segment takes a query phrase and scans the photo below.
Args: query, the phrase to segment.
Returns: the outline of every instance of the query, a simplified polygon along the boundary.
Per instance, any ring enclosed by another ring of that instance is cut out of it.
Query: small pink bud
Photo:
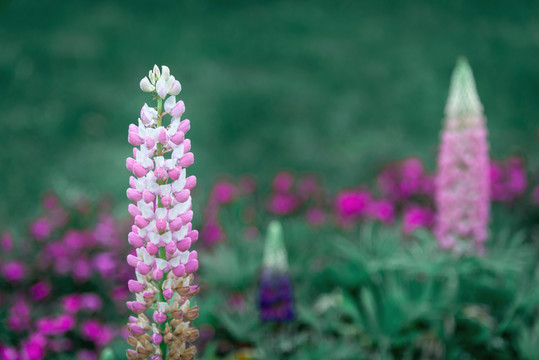
[[[154,194],[150,191],[146,189],[144,191],[143,189],[142,196],[143,200],[147,203],[150,203],[154,201],[155,199],[155,194]]]
[[[147,244],[146,249],[149,254],[153,256],[154,255],[159,251],[157,250],[159,250],[157,246],[150,242],[150,243]]]
[[[141,177],[145,176],[148,172],[148,170],[144,168],[141,164],[137,163],[133,165],[133,171],[134,175],[140,178]]]
[[[199,264],[198,265],[198,260],[189,260],[185,266],[185,269],[186,273],[192,273],[196,271],[197,271]]]
[[[143,228],[149,225],[149,221],[142,216],[140,215],[139,215],[135,217],[135,223],[139,228]]]
[[[183,264],[179,264],[176,268],[173,269],[173,273],[176,277],[180,277],[184,276],[186,272],[185,270],[185,266]]]
[[[166,220],[162,218],[158,219],[157,219],[156,223],[156,227],[159,232],[164,232],[166,230],[167,224]]]
[[[179,202],[182,203],[188,200],[188,199],[190,195],[190,190],[186,189],[184,189],[174,194],[175,199]]]
[[[189,232],[187,236],[190,238],[191,238],[192,243],[196,242],[197,241],[199,236],[199,232],[197,230],[193,230]]]
[[[155,177],[158,179],[164,179],[166,176],[167,175],[164,169],[160,167],[157,167],[154,172]]]
[[[168,175],[171,179],[175,181],[179,179],[180,175],[181,174],[179,169],[177,168],[175,168],[168,171]]]
[[[188,119],[184,119],[186,120],[181,121],[178,127],[177,131],[183,132],[184,134],[188,132],[190,128],[190,122]]]
[[[152,275],[154,280],[158,281],[161,280],[164,274],[163,273],[159,268],[155,268],[153,271]]]
[[[167,94],[168,93],[166,88],[164,86],[160,86],[157,90],[158,95],[163,99],[165,99],[165,98]]]
[[[143,293],[143,297],[148,299],[154,297],[154,294],[152,292],[148,291],[144,291]],[[136,317],[135,320],[136,322]]]
[[[140,262],[137,264],[136,271],[139,273],[143,275],[147,275],[151,270],[151,267],[143,262]]]
[[[165,129],[163,127],[160,132],[158,136],[158,140],[161,144],[166,145],[168,142],[168,138],[169,138],[167,133]]]
[[[146,333],[146,331],[138,325],[130,323],[131,324],[127,324],[127,326],[132,333],[136,335],[141,335]]]
[[[165,314],[158,311],[154,311],[153,316],[154,321],[160,324],[164,323],[166,321],[167,317]]]
[[[163,295],[167,301],[171,299],[174,294],[174,291],[171,289],[166,289],[163,291]]]
[[[128,199],[133,200],[131,201],[137,202],[141,200],[142,198],[142,194],[136,190],[132,188],[128,188],[126,192]]]
[[[174,242],[172,241],[171,241],[166,245],[165,249],[168,254],[173,254],[176,250],[176,246]]]
[[[183,226],[181,217],[178,217],[170,222],[169,225],[171,231],[176,231],[180,230],[182,226]]]
[[[183,101],[181,100],[178,102],[177,102],[170,112],[170,115],[174,117],[178,117],[182,116],[185,111],[185,105]]]
[[[156,345],[160,345],[163,339],[163,336],[161,334],[155,333],[151,336],[151,339],[152,343]]]
[[[191,149],[191,141],[190,139],[186,139],[183,143],[184,147],[184,152],[186,153],[190,151]]]
[[[170,139],[174,144],[178,145],[182,143],[184,141],[185,135],[183,132],[176,132]]]
[[[193,211],[190,210],[179,216],[179,219],[180,217],[183,224],[187,224],[187,223],[191,222],[191,221],[193,217]]]
[[[136,217],[137,215],[141,215],[141,213],[137,206],[133,204],[129,204],[128,207],[128,212],[129,212],[131,216]]]
[[[151,137],[147,136],[145,139],[145,144],[147,148],[148,149],[152,149],[154,147],[155,143],[153,139]]]
[[[166,195],[161,198],[161,203],[165,208],[169,208],[172,202],[172,198],[168,195]]]
[[[126,160],[126,168],[130,171],[132,172],[133,170],[134,165],[136,164],[136,160],[134,158],[128,157]]]
[[[178,241],[176,245],[178,250],[183,252],[189,249],[191,245],[191,240],[189,237],[185,237],[185,238],[179,241]]]
[[[139,262],[139,259],[135,256],[130,254],[130,255],[127,256],[127,262],[130,266],[135,267],[136,267]]]
[[[192,251],[191,251],[188,257],[189,260],[196,260],[197,258],[198,253],[197,252],[196,250]]]
[[[186,181],[185,188],[191,190],[196,186],[196,178],[194,175],[186,178]]]
[[[171,95],[175,95],[174,96],[179,94],[181,90],[181,85],[179,81],[177,80],[175,80],[172,85],[168,93]]]
[[[131,188],[135,189],[136,188],[135,179],[133,176],[130,176],[129,180],[129,184]]]
[[[130,124],[128,128],[128,132],[131,133],[133,132],[134,133],[138,134],[138,127],[134,124]]]
[[[189,152],[182,156],[182,157],[179,162],[179,165],[185,168],[193,164],[194,162],[194,157],[193,153]]]
[[[144,143],[144,141],[137,133],[131,132],[128,135],[128,141],[131,145],[136,146],[138,146]]]
[[[130,232],[128,236],[128,241],[133,247],[138,248],[144,245],[144,240],[137,235],[136,233],[132,232]]]
[[[130,301],[126,303],[128,308],[132,311],[138,314],[139,314],[145,311],[147,308],[145,305],[136,301]]]
[[[142,292],[145,288],[146,287],[142,284],[134,280],[129,280],[128,283],[128,287],[130,291],[134,293],[138,293]]]

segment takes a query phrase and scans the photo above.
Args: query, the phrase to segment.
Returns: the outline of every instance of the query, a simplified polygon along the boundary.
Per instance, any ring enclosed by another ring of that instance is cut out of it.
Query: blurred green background
[[[355,185],[360,181],[372,181],[373,175],[385,162],[411,155],[419,156],[433,169],[451,70],[459,54],[467,56],[474,71],[487,116],[493,157],[502,158],[514,153],[527,155],[530,165],[537,165],[539,150],[537,144],[539,76],[539,1],[403,1],[210,1],[57,1],[0,0],[0,161],[2,172],[0,179],[0,215],[4,222],[13,222],[32,213],[41,191],[51,188],[65,196],[113,194],[121,211],[125,211],[125,191],[129,174],[124,163],[132,148],[127,142],[127,125],[137,120],[141,105],[152,100],[140,91],[138,83],[154,64],[166,64],[183,85],[181,97],[187,104],[186,116],[192,120],[191,135],[196,162],[192,172],[198,175],[200,192],[205,193],[219,174],[254,174],[260,181],[268,183],[275,172],[284,168],[321,173],[331,189]]]

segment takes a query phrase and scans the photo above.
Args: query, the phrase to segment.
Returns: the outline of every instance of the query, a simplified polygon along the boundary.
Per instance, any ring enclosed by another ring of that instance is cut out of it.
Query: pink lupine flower
[[[433,225],[435,217],[435,213],[431,209],[414,205],[409,207],[404,210],[403,223],[403,233],[408,234],[419,228],[429,228]]]
[[[413,196],[423,194],[427,195],[432,194],[432,179],[426,174],[422,162],[417,158],[408,158],[399,163],[392,164],[386,167],[379,175],[377,179],[377,185],[384,196],[398,202],[403,201]]]
[[[318,208],[311,208],[307,210],[306,215],[307,220],[314,226],[320,226],[325,222],[326,216],[323,210]]]
[[[388,224],[393,222],[395,217],[395,209],[394,204],[390,201],[386,199],[376,199],[378,200],[373,200],[368,203],[366,211],[367,216],[372,219],[380,221],[384,223]]]
[[[288,215],[294,212],[298,209],[301,204],[298,198],[294,194],[290,193],[276,193],[272,195],[272,196],[268,205],[268,210],[273,213],[281,216]]]
[[[52,231],[52,225],[48,219],[44,218],[40,218],[30,225],[30,233],[35,239],[39,240],[43,240],[49,237]]]
[[[0,359],[7,360],[20,360],[19,355],[17,350],[13,347],[3,346],[5,345],[0,344]]]
[[[224,232],[217,220],[213,220],[209,219],[202,227],[200,235],[204,242],[205,246],[211,246],[216,243],[223,240],[225,236]]]
[[[129,280],[128,287],[135,297],[135,301],[127,301],[127,307],[138,316],[130,316],[127,326],[132,336],[128,343],[135,349],[127,351],[128,360],[153,357],[153,359],[178,358],[193,359],[197,348],[189,345],[198,337],[198,333],[190,324],[198,315],[198,307],[191,307],[189,298],[198,292],[198,286],[192,285],[193,274],[198,268],[197,252],[188,250],[198,238],[198,232],[192,229],[193,212],[190,191],[197,185],[195,176],[187,177],[186,168],[193,164],[194,158],[191,148],[191,141],[185,137],[190,128],[190,120],[180,120],[186,108],[182,100],[177,101],[175,96],[180,93],[181,85],[170,73],[168,67],[163,66],[161,70],[155,65],[148,77],[141,80],[140,86],[143,91],[155,93],[158,102],[156,110],[145,104],[141,110],[138,125],[130,124],[128,132],[128,140],[134,147],[132,157],[127,158],[126,167],[135,176],[130,178],[127,196],[133,203],[127,208],[135,220],[128,241],[137,251],[127,257],[127,263],[135,269],[135,279]],[[166,114],[171,116],[170,125],[165,126],[161,123]]]
[[[235,185],[228,181],[223,180],[216,183],[213,188],[211,195],[212,199],[216,201],[219,204],[227,204],[233,202],[236,196],[238,191]]]
[[[41,360],[45,358],[47,341],[44,337],[38,334],[32,334],[27,340],[22,343],[21,360]]]
[[[15,304],[9,309],[7,323],[10,328],[16,331],[21,331],[26,330],[30,328],[30,308],[28,304],[25,300],[21,298],[17,298]]]
[[[290,191],[294,182],[294,177],[291,173],[286,171],[282,171],[277,174],[274,179],[272,185],[272,187],[275,192],[282,193],[286,193]]]
[[[523,159],[516,157],[511,157],[505,162],[491,161],[490,166],[491,199],[494,201],[505,202],[509,202],[513,201],[518,197],[525,193],[527,185],[527,177]]]
[[[371,200],[371,196],[369,192],[365,190],[344,190],[337,194],[335,201],[335,206],[337,214],[340,218],[346,221],[355,218],[364,214],[367,208],[368,204]]]
[[[46,281],[41,281],[31,287],[29,291],[31,296],[35,301],[39,301],[45,298],[50,294],[51,290],[51,285]]]
[[[481,104],[476,91],[475,84],[471,70],[466,60],[460,58],[453,74],[449,97],[446,107],[446,118],[438,160],[438,171],[436,181],[436,194],[437,216],[435,232],[441,247],[453,250],[458,253],[467,253],[475,251],[482,254],[484,243],[487,238],[487,227],[490,205],[489,162],[487,136],[487,132]]]
[[[2,274],[7,281],[15,283],[21,281],[26,275],[26,265],[19,261],[12,261],[6,263],[2,265]]]

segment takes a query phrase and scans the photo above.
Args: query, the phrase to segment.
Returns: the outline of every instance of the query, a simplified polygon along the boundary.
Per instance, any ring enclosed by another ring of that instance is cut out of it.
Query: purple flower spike
[[[466,60],[460,58],[453,74],[449,97],[446,107],[446,117],[438,159],[438,171],[436,179],[436,194],[437,216],[435,230],[440,246],[446,249],[451,249],[458,254],[478,252],[482,254],[484,243],[487,238],[487,226],[489,217],[490,201],[489,161],[487,135],[482,105],[477,94],[472,72]]]

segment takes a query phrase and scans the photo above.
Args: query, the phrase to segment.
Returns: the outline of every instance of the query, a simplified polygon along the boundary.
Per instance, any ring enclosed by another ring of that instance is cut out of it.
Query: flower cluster
[[[292,284],[288,270],[287,252],[283,241],[282,228],[279,222],[273,221],[269,226],[265,245],[263,267],[260,278],[259,289],[259,301],[260,315],[264,321],[272,321],[281,322],[293,320],[295,314],[293,303],[293,295]]]
[[[0,256],[0,304],[6,311],[6,322],[0,324],[0,358],[8,360],[31,360],[54,359],[67,355],[75,355],[77,359],[96,360],[102,349],[121,333],[118,324],[124,308],[120,307],[116,309],[109,299],[117,302],[126,300],[128,293],[125,283],[132,274],[120,260],[124,255],[124,238],[127,228],[113,218],[106,204],[102,203],[99,209],[94,209],[89,203],[77,202],[74,209],[63,206],[56,196],[48,194],[42,204],[45,213],[30,224],[28,231],[29,237],[16,242],[8,231],[3,233],[0,242],[3,250]],[[112,309],[117,316],[103,316],[106,308]]]
[[[525,166],[523,158],[518,157],[511,157],[504,161],[490,161],[490,168],[491,200],[499,202],[512,202],[525,193],[527,186],[527,179]]]
[[[198,331],[189,324],[198,316],[198,307],[190,305],[190,297],[198,293],[199,287],[193,284],[193,274],[198,268],[197,251],[189,251],[191,244],[198,239],[198,232],[192,229],[191,221],[193,217],[191,191],[197,183],[194,176],[187,177],[185,169],[194,163],[190,140],[184,137],[190,128],[190,120],[180,120],[186,108],[183,102],[175,100],[181,89],[180,83],[171,75],[168,67],[163,66],[161,71],[155,65],[147,77],[140,81],[142,91],[156,93],[157,108],[150,107],[146,104],[142,107],[137,125],[129,125],[128,140],[134,147],[133,156],[126,160],[127,169],[135,175],[130,178],[127,196],[135,204],[130,204],[128,210],[135,219],[127,240],[136,250],[128,256],[127,263],[136,270],[136,278],[128,281],[129,290],[136,295],[135,300],[127,302],[127,307],[137,315],[130,317],[127,325],[131,335],[127,340],[133,348],[127,351],[128,359],[193,359],[197,349],[190,344],[198,337]],[[171,116],[171,123],[166,127],[162,125],[162,119],[167,114]],[[149,317],[144,314],[148,309]]]
[[[440,246],[447,249],[453,249],[456,253],[484,252],[484,243],[487,238],[487,224],[489,216],[490,200],[489,159],[488,153],[487,132],[481,104],[478,97],[472,73],[466,60],[460,59],[453,74],[450,92],[446,108],[446,118],[438,160],[438,171],[436,181],[436,198],[437,212],[436,233]]]

